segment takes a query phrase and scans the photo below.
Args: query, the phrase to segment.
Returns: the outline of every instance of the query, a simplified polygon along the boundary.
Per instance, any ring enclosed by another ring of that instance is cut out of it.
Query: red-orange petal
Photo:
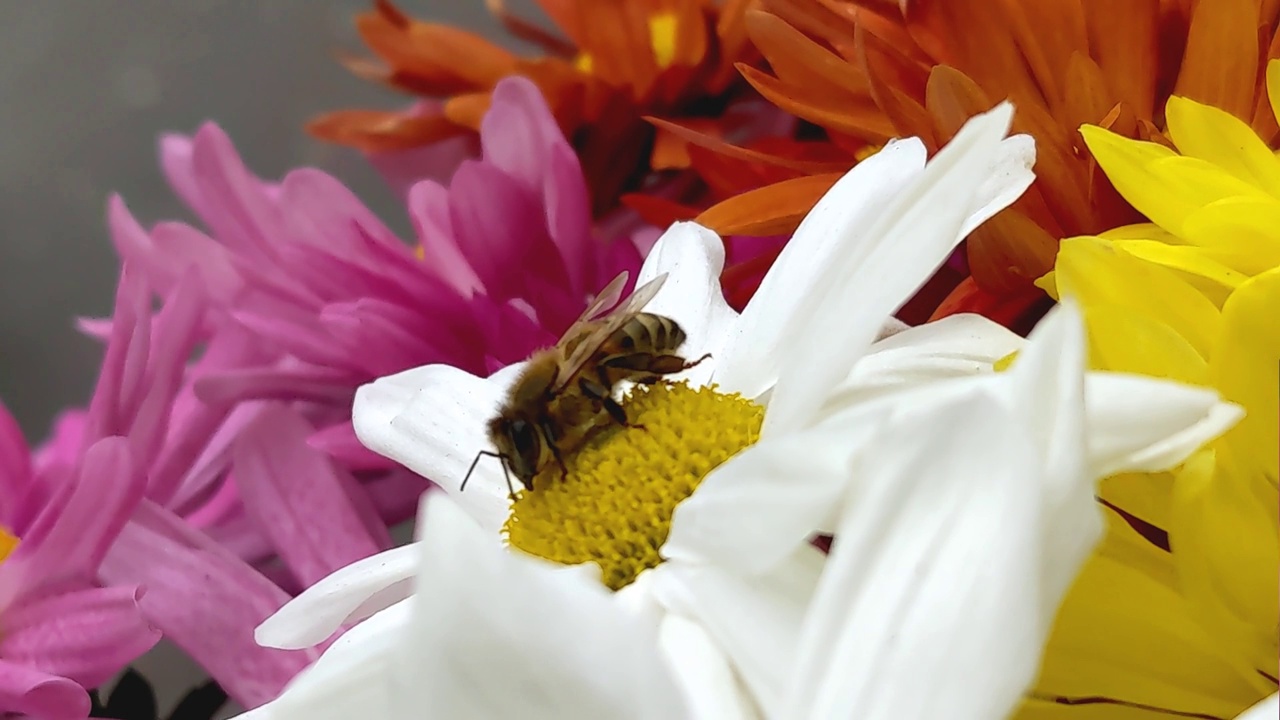
[[[345,110],[328,113],[313,120],[306,126],[307,131],[317,138],[356,148],[365,152],[379,152],[399,150],[422,146],[467,132],[467,129],[459,126],[440,115],[410,115],[402,113],[367,110]]]
[[[1198,3],[1193,12],[1186,50],[1174,93],[1224,110],[1247,122],[1252,119],[1257,81],[1257,67],[1259,58],[1257,0],[1214,0]]]
[[[822,196],[843,175],[836,173],[795,178],[736,196],[717,204],[699,215],[697,221],[723,235],[741,234],[759,236],[781,234],[791,232]]]
[[[1116,95],[1131,106],[1138,117],[1151,119],[1155,110],[1157,81],[1160,75],[1159,35],[1160,31],[1160,0],[1084,0],[1092,58],[1096,60]]]

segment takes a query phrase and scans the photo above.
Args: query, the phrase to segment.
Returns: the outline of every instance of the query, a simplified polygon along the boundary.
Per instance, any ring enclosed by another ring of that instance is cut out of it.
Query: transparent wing
[[[621,304],[615,308],[605,317],[598,320],[579,320],[562,338],[557,347],[562,347],[575,337],[575,330],[581,332],[584,326],[593,323],[597,326],[589,330],[589,334],[577,343],[572,352],[561,365],[558,377],[552,389],[561,389],[577,376],[582,367],[609,336],[647,305],[661,288],[668,275],[664,273],[637,289]],[[606,290],[610,289],[616,282],[621,286],[616,278]],[[595,316],[584,314],[584,319]],[[619,277],[625,282],[625,276]]]

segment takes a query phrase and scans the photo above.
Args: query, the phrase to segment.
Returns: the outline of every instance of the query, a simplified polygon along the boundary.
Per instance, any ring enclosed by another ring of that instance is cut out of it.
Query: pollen
[[[706,474],[757,440],[764,416],[763,407],[738,395],[718,393],[713,386],[695,389],[685,384],[659,384],[637,387],[623,402],[630,426],[607,430],[564,461],[567,474],[555,466],[534,478],[532,489],[518,493],[502,533],[512,548],[561,564],[598,563],[604,583],[615,591],[631,583],[643,570],[656,567],[661,561],[659,550],[667,538],[674,509],[696,489]]]
[[[656,64],[659,68],[664,70],[670,67],[675,60],[679,25],[677,17],[674,13],[667,12],[655,14],[649,18],[648,22],[651,46]]]
[[[19,539],[0,525],[0,562],[3,562],[19,546]]]

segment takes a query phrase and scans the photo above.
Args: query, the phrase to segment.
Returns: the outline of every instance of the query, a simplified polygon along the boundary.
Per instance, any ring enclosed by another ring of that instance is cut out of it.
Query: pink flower
[[[370,502],[320,454],[300,442],[311,429],[292,407],[280,402],[249,403],[237,408],[207,405],[194,396],[193,384],[210,372],[260,357],[251,339],[235,328],[218,331],[196,363],[189,362],[197,343],[205,336],[206,285],[192,272],[171,287],[158,314],[151,311],[152,293],[138,274],[128,267],[121,274],[113,317],[107,329],[105,358],[89,408],[62,414],[52,438],[34,458],[35,474],[87,488],[88,468],[97,466],[104,444],[128,459],[130,485],[119,479],[122,460],[109,465],[83,513],[129,500],[128,508],[106,515],[115,519],[83,572],[111,587],[146,588],[136,596],[135,612],[199,662],[237,702],[252,706],[274,697],[288,680],[314,659],[315,652],[285,652],[256,646],[253,629],[289,599],[290,594],[242,559],[280,556],[285,562],[281,584],[296,587],[390,545],[389,539]],[[76,533],[83,520],[63,516],[55,527],[61,533]],[[181,518],[209,518],[208,534]],[[219,544],[217,535],[239,539],[239,546]],[[306,480],[309,494],[303,499],[297,487]],[[238,473],[228,473],[231,458],[237,458]],[[30,543],[19,529],[20,551]],[[235,499],[231,509],[222,507],[228,494]]]
[[[171,221],[145,231],[116,198],[109,211],[114,241],[121,255],[163,292],[172,289],[193,267],[210,289],[212,324],[233,327],[251,336],[264,357],[204,377],[194,385],[198,396],[216,407],[265,398],[308,403],[306,419],[320,429],[309,439],[352,471],[385,471],[396,467],[359,446],[350,425],[350,405],[357,387],[376,378],[429,363],[446,363],[484,375],[553,342],[581,311],[587,299],[622,269],[638,270],[642,254],[636,240],[601,241],[592,231],[589,196],[577,158],[557,127],[537,89],[525,79],[512,78],[499,83],[481,131],[482,158],[462,161],[447,187],[433,180],[418,181],[407,193],[408,212],[417,237],[416,249],[402,242],[337,180],[314,169],[294,170],[276,185],[255,177],[244,166],[224,132],[210,123],[190,138],[171,136],[162,142],[162,163],[174,188],[201,219],[208,233]],[[398,480],[399,493],[382,492],[384,508],[396,520],[410,518],[421,486],[409,494]]]
[[[134,461],[129,441],[117,435],[93,441],[72,463],[41,468],[34,465],[25,441],[12,416],[0,405],[0,717],[12,713],[48,718],[86,718],[91,704],[86,690],[105,682],[157,642],[161,633],[149,625],[139,605],[144,590],[134,583],[100,585],[94,580],[98,566],[142,497],[147,477]]]

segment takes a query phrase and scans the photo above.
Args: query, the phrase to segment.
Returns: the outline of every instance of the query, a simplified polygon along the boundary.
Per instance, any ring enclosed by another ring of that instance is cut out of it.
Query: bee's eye
[[[528,422],[521,420],[516,420],[509,425],[509,435],[514,446],[518,454],[525,455],[533,451],[536,446],[536,438],[534,433],[534,429]]]

